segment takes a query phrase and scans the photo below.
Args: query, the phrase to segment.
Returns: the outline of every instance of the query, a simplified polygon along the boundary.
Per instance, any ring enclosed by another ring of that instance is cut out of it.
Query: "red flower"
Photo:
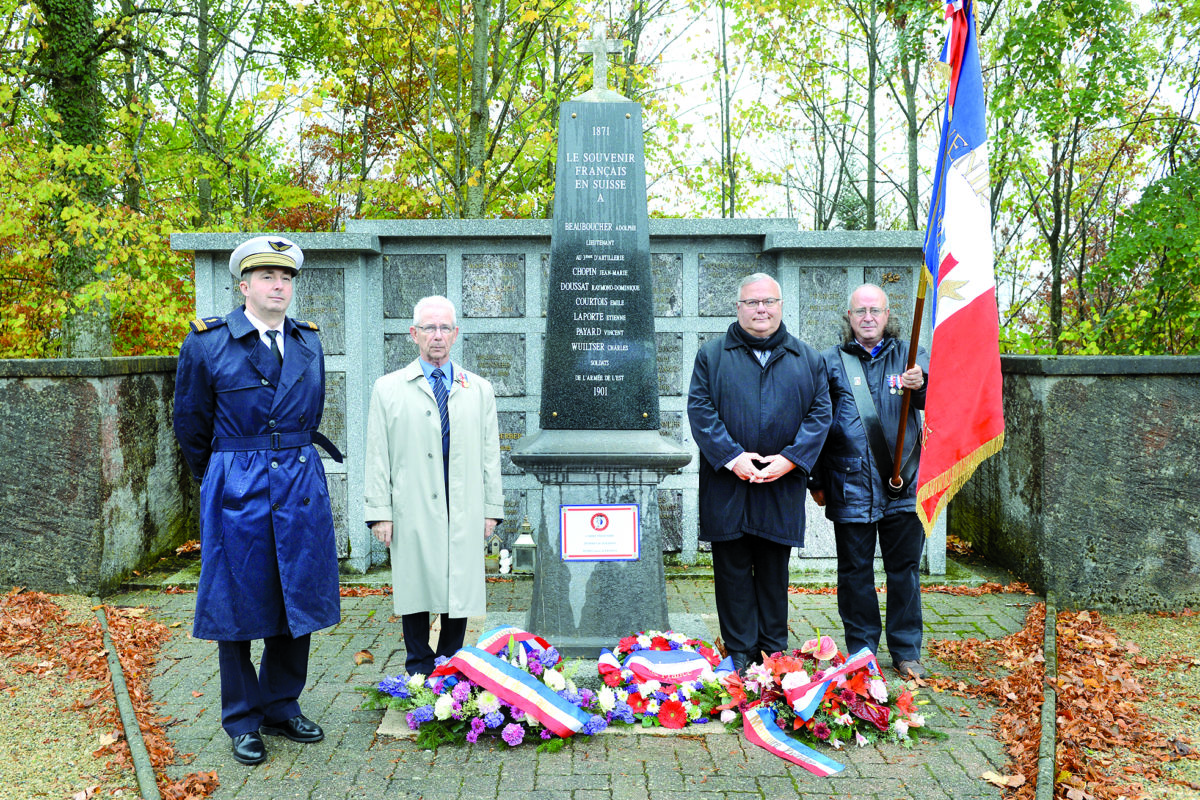
[[[683,704],[677,700],[672,698],[663,702],[660,706],[658,716],[659,721],[662,727],[677,729],[683,728],[687,723],[687,716]]]
[[[715,666],[719,664],[721,660],[719,654],[715,652],[712,648],[702,645],[700,645],[697,650],[711,665]]]
[[[637,635],[630,635],[619,640],[618,647],[618,651],[627,653],[632,651],[637,642]]]
[[[634,713],[645,713],[648,701],[640,693],[630,692],[626,701]]]
[[[603,675],[603,681],[608,687],[617,688],[622,684],[623,680],[620,670],[614,670]]]
[[[912,691],[906,690],[895,700],[895,707],[904,714],[907,715],[916,712]]]
[[[657,636],[651,640],[651,649],[658,651],[669,651],[671,648],[670,643],[665,637]]]
[[[870,697],[869,685],[870,677],[866,669],[860,669],[851,674],[846,680],[845,684],[845,688],[850,690],[863,697]]]

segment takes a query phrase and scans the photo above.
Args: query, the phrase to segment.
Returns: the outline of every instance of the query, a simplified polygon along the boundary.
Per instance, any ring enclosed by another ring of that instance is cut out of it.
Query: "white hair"
[[[433,306],[443,306],[449,308],[454,326],[457,327],[457,319],[455,306],[447,297],[437,295],[422,298],[414,305],[413,314],[412,326],[416,327],[420,325],[420,318],[423,311],[427,308]]]

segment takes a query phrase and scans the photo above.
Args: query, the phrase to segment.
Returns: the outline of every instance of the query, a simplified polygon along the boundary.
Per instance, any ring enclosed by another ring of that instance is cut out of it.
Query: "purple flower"
[[[509,716],[516,722],[520,722],[524,720],[525,716],[525,712],[521,709],[514,706],[509,708]]]
[[[582,727],[581,732],[585,735],[591,736],[596,734],[603,730],[607,727],[607,721],[602,717],[598,715],[592,715]]]
[[[561,656],[554,646],[540,652],[538,658],[543,667],[553,667],[561,661]]]
[[[628,724],[632,724],[635,719],[634,714],[630,706],[624,701],[618,701],[609,715],[610,719],[616,719]]]
[[[406,679],[405,680],[398,676],[394,677],[386,677],[378,683],[378,690],[393,697],[403,699],[407,699],[410,694]]]
[[[446,656],[436,656],[434,663],[436,668],[441,666],[448,662],[450,658]]]
[[[473,744],[477,742],[479,734],[480,733],[472,729],[466,733],[465,738],[467,742]]]
[[[577,706],[581,705],[581,698],[580,694],[577,690],[567,689],[563,689],[557,693],[560,697]]]
[[[585,688],[581,688],[579,691],[582,706],[586,706],[590,704],[595,699],[595,694],[591,689]]]
[[[477,717],[473,717],[470,723],[470,730],[477,735],[486,729],[486,724],[483,718]]]
[[[539,660],[531,660],[527,662],[528,670],[533,676],[541,676],[545,669]]]
[[[504,716],[502,712],[498,711],[494,711],[484,716],[483,721],[488,729],[493,729],[498,727],[504,722]]]
[[[525,730],[522,726],[514,723],[509,723],[503,730],[501,735],[503,740],[510,746],[514,747],[520,744],[524,738]]]
[[[426,705],[417,708],[407,714],[405,718],[410,729],[415,730],[422,724],[434,719],[434,711],[432,705]]]
[[[539,733],[540,737],[544,740],[548,740],[553,738],[553,734],[549,730],[542,728]]]
[[[829,726],[824,722],[817,722],[813,728],[813,735],[818,739],[822,741],[826,741],[829,739],[831,732]]]
[[[453,688],[451,694],[456,703],[460,704],[464,702],[468,699],[472,686],[469,681],[464,680],[457,683]]]

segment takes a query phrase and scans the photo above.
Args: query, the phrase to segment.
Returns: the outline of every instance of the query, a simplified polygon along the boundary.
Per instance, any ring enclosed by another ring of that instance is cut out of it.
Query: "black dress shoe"
[[[232,738],[232,752],[235,759],[242,764],[251,765],[259,764],[267,759],[267,753],[264,743],[258,731],[252,731]]]
[[[750,660],[750,653],[738,651],[731,651],[730,656],[733,663],[734,671],[740,675],[744,674]]]
[[[305,743],[313,743],[321,741],[325,736],[321,727],[301,714],[282,722],[271,724],[263,724],[260,729],[263,734],[283,736],[294,742]]]

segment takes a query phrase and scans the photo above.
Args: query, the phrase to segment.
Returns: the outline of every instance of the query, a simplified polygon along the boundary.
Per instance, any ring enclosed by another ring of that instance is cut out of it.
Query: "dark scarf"
[[[774,350],[782,346],[788,338],[788,334],[785,324],[781,321],[779,328],[770,336],[765,338],[756,337],[745,331],[738,322],[734,321],[728,329],[728,334],[736,341],[753,350]]]

